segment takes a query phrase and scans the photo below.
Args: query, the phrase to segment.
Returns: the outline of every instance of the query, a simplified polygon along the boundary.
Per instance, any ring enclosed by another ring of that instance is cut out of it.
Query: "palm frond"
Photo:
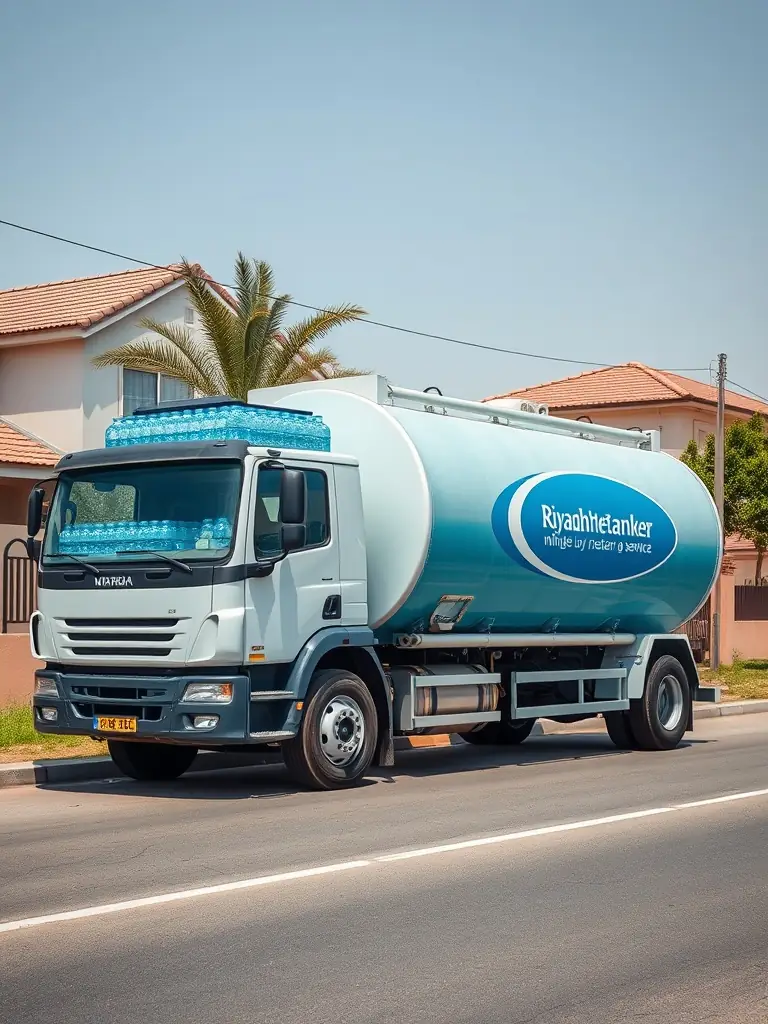
[[[257,261],[253,261],[256,278],[255,289],[253,295],[253,303],[256,308],[264,309],[268,308],[275,294],[275,286],[274,275],[270,264],[262,260]]]
[[[186,356],[174,345],[164,339],[146,339],[131,342],[109,351],[94,359],[94,364],[99,367],[114,366],[122,366],[129,369],[162,374],[182,381],[198,392],[206,396],[220,393],[217,380],[211,380]]]
[[[348,367],[338,364],[333,364],[330,369],[326,374],[327,379],[344,378],[369,375],[372,371],[363,369]]]
[[[212,382],[216,382],[218,387],[222,389],[222,393],[226,393],[226,385],[221,373],[221,368],[216,354],[207,341],[200,343],[193,337],[190,331],[186,328],[174,323],[162,323],[146,317],[140,322],[142,326],[170,342],[194,365],[198,367],[200,371],[206,379]]]
[[[336,362],[333,352],[328,348],[323,348],[314,352],[305,352],[294,358],[284,369],[279,377],[274,377],[274,386],[283,385],[299,382],[317,373],[326,376]]]
[[[289,305],[289,296],[279,296],[272,304],[268,311],[259,311],[248,326],[245,337],[245,353],[246,375],[252,387],[262,386],[267,370],[276,353],[275,345],[278,337],[282,337],[280,329]]]
[[[191,268],[184,278],[194,307],[200,317],[202,328],[215,352],[221,367],[221,375],[228,388],[240,386],[243,376],[243,358],[242,335],[236,314],[216,295],[211,291],[208,283]]]
[[[336,327],[358,319],[367,312],[360,307],[346,304],[339,306],[332,306],[289,327],[285,332],[280,348],[270,368],[272,374],[279,379],[289,368],[292,360],[300,354],[306,357],[311,356],[311,346],[332,331]]]
[[[253,296],[256,285],[256,277],[254,271],[253,261],[247,258],[242,252],[238,252],[235,264],[234,278],[235,282],[235,294],[238,306],[238,317],[244,329],[252,313],[252,304]]]
[[[295,345],[299,348],[315,343],[325,337],[335,328],[367,316],[367,311],[361,307],[350,304],[342,304],[334,306],[329,306],[318,312],[291,326],[286,333],[290,344]]]

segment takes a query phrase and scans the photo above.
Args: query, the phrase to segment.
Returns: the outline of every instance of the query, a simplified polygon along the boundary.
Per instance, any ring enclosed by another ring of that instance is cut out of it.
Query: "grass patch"
[[[710,669],[701,669],[700,674],[702,681],[722,686],[724,699],[729,700],[768,699],[768,661],[742,661],[736,660],[730,665],[723,665],[716,672]]]
[[[60,736],[44,735],[35,731],[32,709],[25,705],[13,705],[0,709],[0,763],[75,756],[103,756],[107,753],[105,745],[81,736]]]

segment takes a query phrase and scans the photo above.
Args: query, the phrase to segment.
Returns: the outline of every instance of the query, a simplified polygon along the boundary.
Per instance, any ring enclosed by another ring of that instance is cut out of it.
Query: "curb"
[[[45,761],[0,765],[0,789],[26,785],[49,785],[125,778],[109,756],[74,759],[52,759]],[[280,754],[241,754],[205,752],[199,756],[187,771],[194,772],[280,763]]]
[[[108,756],[77,759],[53,759],[46,761],[0,765],[0,789],[29,785],[50,785],[125,778]],[[198,757],[188,771],[195,772],[281,763],[280,753],[258,755],[206,752]],[[601,734],[606,731],[601,717],[574,723],[560,723],[549,720],[538,720],[531,733],[532,737],[555,735],[578,735]],[[719,704],[696,704],[695,709],[695,720],[746,714],[768,713],[768,700],[753,700]],[[412,737],[395,737],[394,744],[395,751],[444,748],[464,744],[459,735],[428,735]]]
[[[731,703],[695,705],[695,718],[699,719],[768,712],[768,700],[758,700],[736,701]]]

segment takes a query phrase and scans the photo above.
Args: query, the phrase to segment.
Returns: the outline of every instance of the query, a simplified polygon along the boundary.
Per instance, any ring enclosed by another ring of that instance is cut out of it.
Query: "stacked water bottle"
[[[320,416],[298,411],[233,404],[154,412],[115,419],[106,432],[106,447],[117,447],[140,444],[187,441],[242,440],[254,446],[287,449],[330,451],[330,431]]]
[[[150,550],[167,552],[196,550],[223,550],[229,547],[232,535],[232,525],[226,516],[215,519],[206,519],[201,522],[163,521],[132,521],[101,523],[84,523],[65,526],[61,532],[59,542],[59,553],[83,556],[114,556],[117,552]]]

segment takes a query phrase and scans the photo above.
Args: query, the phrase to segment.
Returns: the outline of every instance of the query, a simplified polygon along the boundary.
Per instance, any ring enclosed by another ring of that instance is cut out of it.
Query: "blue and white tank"
[[[292,392],[289,399],[321,416],[330,429],[332,451],[359,459],[365,523],[370,621],[382,643],[396,633],[425,630],[438,603],[445,596],[472,597],[459,631],[531,632],[556,628],[558,632],[673,632],[701,606],[712,586],[721,558],[720,527],[714,504],[702,482],[678,460],[666,454],[446,414],[392,406],[329,386],[311,387]]]

